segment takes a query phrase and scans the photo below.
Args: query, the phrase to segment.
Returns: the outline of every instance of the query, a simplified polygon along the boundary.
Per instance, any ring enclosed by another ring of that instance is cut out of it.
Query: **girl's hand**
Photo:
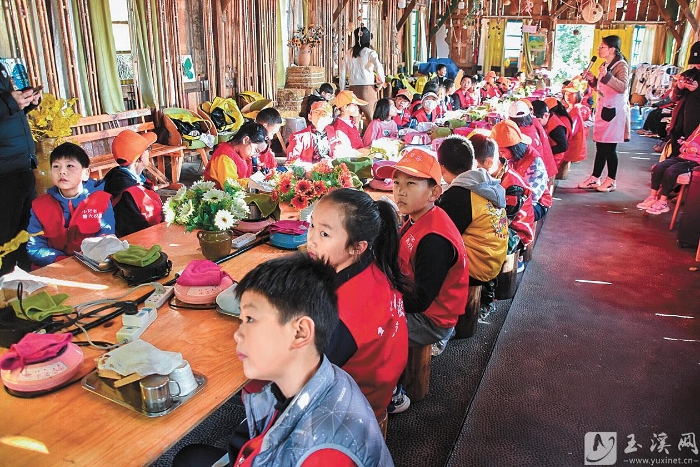
[[[598,71],[598,79],[600,80],[607,75],[608,72],[606,63],[601,64]]]

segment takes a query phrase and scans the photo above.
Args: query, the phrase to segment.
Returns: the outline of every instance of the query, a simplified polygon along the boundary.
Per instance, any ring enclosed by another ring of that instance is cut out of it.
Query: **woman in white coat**
[[[591,87],[597,91],[597,97],[594,121],[593,138],[596,144],[596,153],[592,175],[577,186],[583,189],[595,189],[601,192],[608,192],[615,191],[618,165],[617,144],[629,140],[629,105],[628,100],[629,66],[620,50],[621,39],[614,34],[603,38],[598,48],[599,57],[605,59],[605,63],[600,66],[597,79],[590,71],[583,74]],[[605,180],[601,182],[601,175],[607,163],[608,174]]]
[[[378,91],[375,86],[379,83],[384,83],[385,75],[383,66],[380,62],[377,52],[370,46],[371,33],[366,27],[362,26],[354,30],[353,36],[355,41],[353,47],[347,51],[345,62],[346,70],[341,70],[341,81],[347,73],[349,88],[358,98],[368,103],[360,109],[365,115],[366,123],[372,122],[375,105],[378,99]]]

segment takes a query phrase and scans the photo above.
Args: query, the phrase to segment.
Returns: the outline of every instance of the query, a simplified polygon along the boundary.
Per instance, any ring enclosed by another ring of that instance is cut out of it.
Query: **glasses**
[[[609,47],[605,45],[600,45],[598,48],[598,50],[603,49],[608,49]]]

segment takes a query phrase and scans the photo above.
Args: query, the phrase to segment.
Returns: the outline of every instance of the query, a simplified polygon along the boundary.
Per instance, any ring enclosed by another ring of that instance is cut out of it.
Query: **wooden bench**
[[[106,172],[117,165],[111,152],[111,143],[118,134],[127,129],[140,133],[156,130],[151,109],[138,109],[118,113],[84,117],[73,127],[74,135],[66,139],[84,148],[91,159],[90,169],[92,177],[103,178]],[[165,145],[156,143],[151,148],[150,154],[152,162],[157,163],[157,168],[152,164],[147,169],[155,178],[154,182],[155,188],[161,188],[178,182],[182,166],[184,151],[185,147]],[[171,158],[171,182],[165,175],[165,157]]]
[[[459,316],[457,323],[455,326],[455,339],[463,339],[472,337],[476,330],[476,326],[478,321],[481,304],[481,285],[468,286],[468,300],[465,313]]]
[[[521,250],[517,250],[514,252],[507,255],[499,274],[495,293],[496,299],[502,300],[511,299],[514,297],[517,287],[517,278],[518,258]]]
[[[421,347],[409,347],[408,360],[403,379],[403,386],[407,395],[412,402],[416,402],[422,400],[427,394],[429,386],[430,374],[430,367],[432,355],[432,345],[428,345]]]

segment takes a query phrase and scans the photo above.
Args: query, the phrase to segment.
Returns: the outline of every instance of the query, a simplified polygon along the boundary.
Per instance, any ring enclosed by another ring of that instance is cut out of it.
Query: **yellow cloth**
[[[498,275],[507,254],[508,240],[508,230],[505,209],[496,207],[488,200],[472,192],[471,196],[472,210],[472,221],[462,235],[467,253],[470,277],[482,281],[490,281]]]

